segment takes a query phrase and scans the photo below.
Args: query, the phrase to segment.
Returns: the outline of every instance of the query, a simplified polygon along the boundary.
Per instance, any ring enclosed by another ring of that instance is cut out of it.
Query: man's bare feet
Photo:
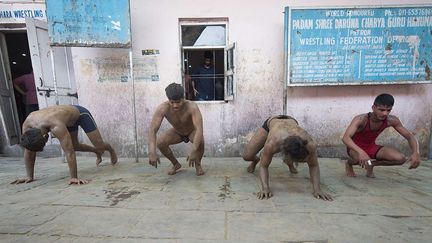
[[[172,175],[176,174],[179,169],[181,168],[181,164],[179,163],[178,163],[174,165],[168,173],[168,175]]]
[[[118,158],[115,151],[113,150],[114,151],[110,152],[111,158],[111,164],[114,165],[118,162]]]
[[[356,175],[353,169],[352,165],[349,164],[348,161],[345,161],[345,166],[346,176],[352,177],[356,177]]]
[[[102,154],[103,153],[96,153],[97,157],[96,162],[96,166],[100,166],[99,165],[102,161],[102,156],[101,158]]]
[[[291,165],[288,165],[290,172],[290,173],[295,174],[299,173],[298,172],[296,168],[295,168],[293,164],[289,164]]]
[[[373,172],[373,166],[367,166],[366,169],[367,173],[366,171],[366,176],[370,178],[375,178],[375,176]]]
[[[205,173],[202,168],[201,165],[195,164],[196,174],[198,176],[204,175]]]
[[[254,172],[257,164],[258,164],[260,160],[261,159],[257,158],[255,160],[251,162],[249,166],[247,168],[247,172],[252,173]]]
[[[247,172],[252,173],[255,171],[256,164],[253,162],[251,162],[249,166],[247,168]]]

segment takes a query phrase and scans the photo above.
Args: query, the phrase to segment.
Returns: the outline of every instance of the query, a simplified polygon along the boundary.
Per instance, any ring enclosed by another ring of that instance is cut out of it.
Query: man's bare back
[[[45,128],[50,130],[54,127],[59,125],[63,125],[67,127],[72,126],[78,119],[81,113],[74,106],[68,105],[60,105],[58,106],[53,106],[42,109],[36,112],[31,113],[25,121],[23,125],[24,131],[25,133],[26,128],[32,127],[35,128]]]
[[[270,130],[268,135],[268,139],[270,139],[275,140],[278,144],[279,145],[283,142],[286,137],[291,136],[298,136],[305,140],[309,142],[313,141],[312,137],[303,129],[298,125],[296,120],[292,119],[270,119],[268,123],[269,123],[269,128]]]

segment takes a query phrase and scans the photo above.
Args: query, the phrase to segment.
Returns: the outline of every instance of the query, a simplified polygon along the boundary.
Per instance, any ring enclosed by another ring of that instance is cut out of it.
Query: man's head
[[[286,138],[284,142],[281,147],[282,153],[289,157],[294,161],[300,162],[304,160],[309,154],[308,150],[307,150],[306,146],[308,142],[307,140],[304,140],[298,136],[291,136],[287,138]]]
[[[384,93],[379,95],[375,98],[374,105],[377,106],[383,106],[392,107],[394,104],[394,100],[393,96],[389,94]]]
[[[210,66],[212,63],[213,57],[213,53],[210,51],[205,51],[204,54],[204,65],[206,66]]]
[[[25,132],[21,138],[20,145],[27,149],[31,151],[36,152],[42,151],[48,139],[48,134],[42,132],[42,130],[37,128],[30,128]]]
[[[384,93],[379,95],[375,98],[375,100],[372,108],[374,116],[380,120],[385,120],[391,111],[394,104],[394,100],[393,96],[389,94]]]
[[[171,83],[165,89],[167,97],[171,105],[174,110],[179,110],[181,107],[183,103],[184,98],[184,94],[185,92],[183,86],[177,83]]]

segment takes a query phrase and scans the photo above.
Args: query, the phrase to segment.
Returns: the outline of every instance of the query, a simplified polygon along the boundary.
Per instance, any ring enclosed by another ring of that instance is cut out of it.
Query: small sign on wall
[[[25,18],[31,18],[46,21],[46,13],[45,4],[37,3],[28,4],[8,3],[0,3],[0,24],[5,23],[25,23]]]
[[[90,1],[86,0],[46,0],[48,23],[48,28],[51,44],[55,46],[77,46],[100,47],[122,47],[120,48],[130,47],[131,43],[130,30],[130,19],[129,0],[94,0]]]
[[[101,83],[109,82],[126,83],[130,81],[130,65],[128,56],[123,58],[103,58],[89,59],[88,61],[93,67],[90,69],[96,70],[97,76],[97,81]],[[159,81],[159,77],[157,65],[157,56],[147,56],[142,58],[133,58],[133,74],[135,82],[150,82]]]

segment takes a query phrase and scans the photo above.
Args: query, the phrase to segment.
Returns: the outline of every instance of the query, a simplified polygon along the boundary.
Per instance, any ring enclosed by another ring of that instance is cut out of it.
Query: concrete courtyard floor
[[[183,167],[178,174],[171,176],[166,174],[170,163],[164,158],[157,169],[149,166],[146,157],[136,164],[133,159],[121,159],[115,167],[104,161],[101,167],[95,167],[95,157],[78,157],[79,177],[93,180],[87,185],[68,185],[69,177],[67,164],[61,162],[61,158],[37,158],[35,172],[37,180],[30,184],[10,185],[11,181],[26,174],[22,158],[4,158],[0,159],[0,242],[153,242],[157,243],[174,242],[432,242],[432,161],[425,162],[416,170],[408,170],[407,166],[397,167],[379,167],[375,169],[376,179],[365,178],[362,168],[355,168],[358,176],[354,178],[344,177],[344,165],[337,159],[319,158],[322,189],[334,196],[334,201],[326,202],[312,197],[307,165],[299,164],[297,175],[290,174],[280,158],[275,158],[270,168],[270,185],[275,196],[268,200],[260,200],[255,197],[259,187],[257,174],[246,173],[247,163],[240,158],[203,158],[205,176],[197,177],[193,168],[188,168],[184,158],[180,159]]]

